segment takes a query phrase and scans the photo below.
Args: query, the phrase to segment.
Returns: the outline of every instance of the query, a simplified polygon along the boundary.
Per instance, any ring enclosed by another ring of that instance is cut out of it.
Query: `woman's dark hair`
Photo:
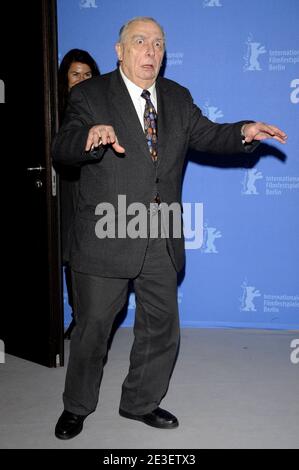
[[[84,50],[78,49],[73,49],[66,53],[61,62],[59,67],[58,74],[58,89],[59,111],[59,115],[60,125],[63,118],[65,111],[69,92],[68,81],[68,72],[70,67],[73,62],[79,62],[87,65],[91,68],[92,76],[100,75],[100,71],[96,62],[88,52]]]

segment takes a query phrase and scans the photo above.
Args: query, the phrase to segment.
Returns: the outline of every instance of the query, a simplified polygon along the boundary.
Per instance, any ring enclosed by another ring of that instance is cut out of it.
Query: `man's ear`
[[[116,43],[115,48],[117,56],[119,61],[122,61],[122,54],[123,50],[122,45],[121,43]]]

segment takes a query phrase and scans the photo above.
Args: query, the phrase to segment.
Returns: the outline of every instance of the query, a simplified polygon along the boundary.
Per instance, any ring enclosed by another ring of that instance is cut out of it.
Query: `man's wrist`
[[[245,134],[245,130],[246,124],[243,124],[241,128],[241,134],[242,140],[242,144],[245,144],[245,138],[246,138]]]

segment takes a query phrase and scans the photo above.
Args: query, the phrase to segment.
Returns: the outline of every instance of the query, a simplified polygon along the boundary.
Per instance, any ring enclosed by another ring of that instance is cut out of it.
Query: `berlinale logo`
[[[255,288],[255,286],[248,285],[247,280],[245,280],[242,285],[241,287],[243,291],[243,294],[241,299],[239,299],[241,303],[241,311],[256,311],[256,307],[254,302],[254,298],[262,296],[259,290]]]
[[[96,0],[80,0],[79,6],[81,7],[79,8],[98,8],[98,6],[96,4]]]
[[[222,110],[215,106],[211,105],[210,104],[208,99],[205,103],[204,108],[204,112],[205,116],[207,116],[209,120],[215,122],[219,119],[225,116],[224,115],[222,111]]]
[[[206,7],[220,7],[223,5],[220,2],[220,0],[204,0],[203,2],[203,6]]]
[[[261,172],[254,168],[253,169],[247,170],[244,176],[244,178],[242,182],[243,188],[242,194],[247,195],[257,195],[259,194],[256,187],[256,181],[263,178],[263,176]]]
[[[207,222],[204,225],[204,234],[203,245],[201,249],[202,252],[207,253],[218,253],[218,251],[215,245],[215,240],[222,237],[222,234],[217,228],[209,226]]]
[[[246,43],[247,47],[247,51],[245,57],[244,55],[245,64],[243,68],[244,71],[261,71],[262,69],[259,60],[259,56],[267,52],[264,46],[260,43],[253,40],[252,35],[250,35]]]

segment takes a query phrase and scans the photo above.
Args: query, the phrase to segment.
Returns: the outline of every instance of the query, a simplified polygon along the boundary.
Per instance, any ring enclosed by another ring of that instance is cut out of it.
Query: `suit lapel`
[[[174,132],[173,125],[173,117],[176,112],[175,106],[172,99],[168,89],[164,84],[160,78],[158,78],[156,84],[157,95],[158,109],[158,166],[162,164],[166,157],[168,153],[168,149],[171,145],[171,136]]]
[[[110,102],[113,108],[112,113],[115,121],[117,122],[121,121],[121,127],[126,129],[126,133],[128,134],[129,138],[134,140],[142,154],[151,165],[153,164],[146,140],[145,135],[143,131],[137,114],[135,108],[128,91],[120,75],[119,71],[115,71],[111,77],[110,98]]]
[[[112,107],[111,111],[115,122],[119,122],[121,127],[126,129],[129,138],[133,139],[141,152],[149,164],[154,165],[148,147],[147,142],[132,100],[118,70],[112,73],[110,91],[110,102]],[[173,127],[173,117],[176,113],[176,109],[167,87],[159,77],[156,83],[158,110],[158,159],[157,166],[161,165],[166,156],[168,151],[168,147],[171,147],[171,136],[176,131]]]

